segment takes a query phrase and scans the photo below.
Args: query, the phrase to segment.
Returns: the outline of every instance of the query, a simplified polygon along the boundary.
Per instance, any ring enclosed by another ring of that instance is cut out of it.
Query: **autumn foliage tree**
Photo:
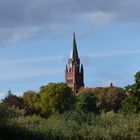
[[[121,107],[121,103],[125,98],[126,97],[125,92],[123,88],[116,87],[112,85],[113,86],[105,87],[89,88],[81,89],[80,93],[81,92],[84,92],[88,94],[89,92],[92,96],[96,97],[96,104],[99,112],[103,112],[114,111],[114,112],[118,111]]]
[[[14,96],[11,92],[11,94],[8,94],[2,102],[2,103],[6,104],[10,106],[14,106],[19,108],[22,109],[26,106],[25,105],[23,99],[15,95]]]

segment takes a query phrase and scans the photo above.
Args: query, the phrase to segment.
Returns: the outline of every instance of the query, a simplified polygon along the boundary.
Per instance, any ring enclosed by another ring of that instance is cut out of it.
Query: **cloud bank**
[[[6,42],[13,41],[30,38],[42,33],[47,32],[59,32],[63,30],[67,30],[69,28],[73,28],[72,24],[78,25],[82,25],[81,30],[85,30],[89,26],[103,26],[107,25],[111,23],[124,22],[140,22],[140,0],[119,0],[115,1],[109,0],[90,0],[84,1],[86,0],[19,0],[11,0],[13,1],[5,0],[0,0],[0,42]]]

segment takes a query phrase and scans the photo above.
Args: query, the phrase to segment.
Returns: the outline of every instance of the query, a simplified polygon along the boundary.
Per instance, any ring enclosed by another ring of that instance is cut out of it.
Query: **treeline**
[[[140,133],[139,135],[140,125],[140,117],[139,113],[140,109],[140,72],[137,72],[135,76],[135,80],[134,84],[126,86],[125,88],[114,87],[112,84],[108,87],[88,88],[82,88],[78,94],[73,93],[67,85],[63,83],[49,83],[48,85],[40,87],[39,93],[32,91],[27,91],[20,97],[17,96],[10,93],[3,99],[0,105],[0,138],[5,139],[23,140],[30,139],[40,139],[44,140],[49,139],[98,139],[104,140],[113,139],[140,139]]]
[[[27,115],[35,114],[47,118],[52,115],[57,113],[61,114],[67,111],[72,111],[74,110],[79,112],[83,111],[84,112],[92,112],[96,114],[100,114],[101,112],[105,112],[112,111],[116,112],[120,110],[122,101],[126,98],[125,90],[122,88],[115,87],[111,86],[103,88],[104,87],[92,88],[82,88],[78,94],[73,93],[69,87],[67,87],[67,85],[63,83],[49,83],[48,85],[44,86],[41,87],[39,92],[37,93],[33,91],[27,91],[20,97],[17,96],[12,94],[13,93],[8,94],[2,102],[2,104],[10,107],[12,106],[19,109],[24,110],[24,114]]]

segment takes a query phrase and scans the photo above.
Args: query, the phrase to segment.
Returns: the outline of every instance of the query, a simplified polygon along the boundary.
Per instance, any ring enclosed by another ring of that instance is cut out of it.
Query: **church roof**
[[[79,59],[78,55],[77,46],[76,42],[75,33],[73,33],[73,44],[70,58],[73,59]]]

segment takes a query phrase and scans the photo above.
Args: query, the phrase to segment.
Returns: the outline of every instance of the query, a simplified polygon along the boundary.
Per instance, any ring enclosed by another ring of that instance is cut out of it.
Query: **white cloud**
[[[85,19],[87,19],[87,21],[97,27],[101,27],[107,25],[112,22],[115,18],[115,17],[116,16],[111,13],[105,13],[101,11],[98,11],[90,14],[89,13],[84,16]]]
[[[44,62],[55,62],[59,60],[63,60],[64,58],[64,56],[62,55],[58,55],[56,56],[57,55],[53,56],[43,57],[33,58],[19,59],[14,60],[16,59],[12,60],[2,60],[0,61],[0,65],[8,65],[12,64],[10,65],[15,64],[21,64],[25,63],[26,64],[30,63],[31,65],[31,63]]]
[[[0,76],[0,81],[15,80],[27,79],[35,77],[46,76],[56,76],[62,73],[63,72],[62,69],[57,67],[59,65],[49,65],[54,62],[57,63],[58,60],[59,64],[63,60],[63,56],[59,55],[61,56],[50,56],[46,57],[32,58],[20,59],[10,60],[6,60],[0,61],[0,67],[1,71]],[[37,64],[43,64],[41,65],[35,65]]]
[[[20,80],[32,78],[37,77],[44,76],[48,77],[46,76],[52,76],[57,75],[62,73],[62,70],[61,69],[51,68],[38,68],[34,69],[36,68],[32,68],[25,66],[27,67],[20,67],[22,66],[18,67],[10,68],[7,70],[2,71],[2,73],[0,75],[0,79],[1,81],[14,80]]]
[[[139,54],[140,52],[140,50],[125,50],[119,51],[115,50],[117,51],[113,50],[115,51],[106,52],[92,53],[94,54],[88,53],[87,52],[88,56],[86,57],[93,58],[100,58],[109,57],[113,57],[117,56],[124,55]]]
[[[0,31],[0,43],[1,45],[10,43],[21,40],[26,39],[32,38],[40,35],[40,31],[39,27],[24,27],[20,28],[22,27],[18,28],[2,28],[1,26]]]

